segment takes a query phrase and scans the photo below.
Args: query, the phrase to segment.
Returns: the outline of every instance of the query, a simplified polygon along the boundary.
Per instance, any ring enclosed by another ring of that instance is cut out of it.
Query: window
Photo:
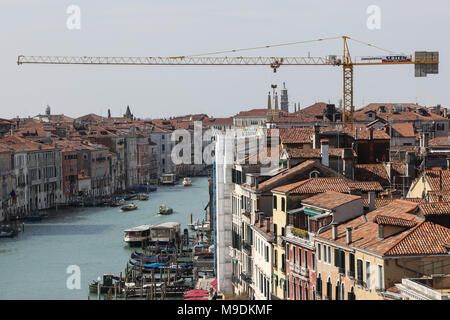
[[[316,178],[320,177],[320,173],[318,171],[314,170],[315,171],[310,172],[309,176],[311,177],[309,178]]]
[[[345,300],[345,290],[344,283],[342,283],[341,286],[341,296],[340,294],[341,300]]]
[[[297,249],[294,245],[293,247],[293,251],[292,256],[294,265],[296,262],[296,255]]]
[[[311,261],[312,265],[312,270],[314,271],[316,270],[315,257],[315,253],[312,253],[312,257]]]
[[[289,260],[290,258],[290,245],[288,244],[286,244],[286,250],[285,248],[286,254],[286,259]]]
[[[277,207],[277,197],[275,196],[273,196],[273,209],[275,209],[276,211]]]
[[[355,258],[353,253],[350,253],[349,256],[349,275],[350,277],[354,277],[355,275]]]
[[[304,250],[305,265],[305,268],[308,268],[308,251],[306,250]]]
[[[318,244],[318,261],[322,260],[321,259],[321,244]]]
[[[328,247],[328,262],[330,265],[331,261],[331,247]]]
[[[284,213],[286,210],[286,205],[285,201],[286,201],[284,197],[282,198],[281,199],[281,209]]]
[[[371,281],[370,276],[370,262],[368,261],[366,261],[366,285],[369,290],[371,288],[370,279]]]
[[[296,300],[297,300],[297,292],[296,283],[296,279],[294,276],[293,281],[293,296],[294,294],[293,299]]]
[[[362,260],[358,259],[357,262],[357,281],[358,279],[361,283],[363,280],[363,264]]]
[[[327,263],[327,248],[324,244],[324,262]]]
[[[383,289],[383,272],[382,268],[383,269],[382,265],[378,265],[378,287],[379,289]]]
[[[308,283],[305,283],[305,300],[309,300],[309,288]]]

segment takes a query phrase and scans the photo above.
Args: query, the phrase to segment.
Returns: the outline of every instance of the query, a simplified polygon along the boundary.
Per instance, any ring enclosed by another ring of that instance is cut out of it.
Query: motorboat
[[[183,180],[182,185],[185,186],[192,186],[192,182],[190,178],[189,177],[185,177]]]
[[[129,211],[136,210],[138,208],[137,205],[136,205],[133,203],[129,204],[128,204],[121,207],[121,210],[124,211]]]

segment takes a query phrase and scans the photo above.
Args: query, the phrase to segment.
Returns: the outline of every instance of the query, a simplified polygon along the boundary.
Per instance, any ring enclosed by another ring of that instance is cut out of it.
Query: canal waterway
[[[194,220],[204,218],[204,208],[209,200],[208,177],[192,178],[193,187],[184,187],[180,184],[173,186],[159,186],[156,192],[151,193],[148,201],[130,200],[138,206],[138,210],[127,212],[121,212],[120,208],[104,207],[74,208],[48,212],[49,216],[38,222],[25,223],[25,230],[13,239],[0,239],[0,299],[88,299],[88,283],[105,273],[112,273],[117,275],[124,270],[133,250],[123,241],[124,229],[144,224],[156,224],[169,221],[176,221],[182,223],[182,229],[187,228],[192,212]],[[81,289],[68,289],[66,283],[69,276],[66,269],[71,265],[79,266],[81,273]],[[172,215],[157,215],[160,204],[165,204],[175,210]]]

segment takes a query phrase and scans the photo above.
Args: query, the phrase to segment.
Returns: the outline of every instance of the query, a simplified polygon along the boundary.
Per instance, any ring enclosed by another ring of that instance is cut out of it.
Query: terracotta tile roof
[[[277,162],[280,160],[281,150],[281,146],[279,146],[278,149],[278,154],[272,154],[272,148],[270,147],[265,147],[261,150],[258,150],[259,152],[249,155],[241,159],[237,159],[236,162],[239,164],[269,164],[267,163],[270,159],[271,162]]]
[[[351,181],[347,184],[349,184],[350,188],[367,192],[370,191],[376,191],[380,192],[384,190],[380,183],[377,181]]]
[[[0,144],[3,148],[8,149],[15,152],[26,152],[31,151],[48,150],[55,149],[54,147],[46,144],[39,143],[23,138],[16,136],[7,136],[0,139]]]
[[[375,203],[375,209],[377,209],[387,205],[396,200],[397,199],[391,198],[375,198],[374,205]],[[363,195],[363,206],[365,207],[369,207],[369,203],[368,198],[366,195]]]
[[[263,108],[259,109],[253,109],[246,111],[242,111],[235,115],[234,117],[262,117],[267,116],[268,109],[266,108]]]
[[[362,198],[360,196],[347,194],[331,191],[326,191],[326,192],[318,194],[309,198],[302,200],[302,203],[311,205],[331,210],[353,201],[357,200]]]
[[[450,170],[434,169],[430,169],[432,170],[425,170],[424,174],[425,174],[426,178],[429,182],[431,186],[432,190],[450,190]],[[422,177],[418,177],[419,180]]]
[[[290,159],[320,159],[321,157],[321,149],[304,148],[286,147],[285,149]],[[343,148],[329,148],[328,151],[330,157],[342,157]],[[357,158],[357,155],[355,151],[353,151],[353,156]]]
[[[265,233],[270,237],[272,237],[274,235],[273,216],[270,216],[269,219],[264,218],[263,223],[261,228],[259,221],[258,222],[253,225],[260,230],[264,233]],[[269,222],[269,232],[267,232],[267,225]],[[268,220],[270,221],[267,221]]]
[[[393,123],[392,126],[393,135],[394,137],[396,136],[395,133],[396,133],[401,137],[409,137],[407,138],[415,137],[414,128],[412,123],[410,122],[406,122],[404,123]]]
[[[385,119],[400,121],[423,120],[449,120],[441,116],[430,112],[423,106],[417,104],[407,103],[372,103],[355,111],[355,118],[358,118],[358,120],[365,120],[365,116],[364,113],[370,110],[376,111],[378,117]],[[402,106],[405,111],[401,111],[397,113],[398,114],[393,113],[393,106]],[[422,115],[415,112],[421,108],[427,114]],[[378,110],[380,106],[384,106],[386,111],[387,112],[379,112]]]
[[[429,140],[429,146],[432,147],[450,147],[450,137],[446,136],[442,136],[444,137],[436,137]]]
[[[285,184],[292,179],[299,179],[299,177],[308,172],[308,170],[316,169],[329,175],[338,175],[338,173],[328,167],[321,165],[320,161],[314,160],[307,160],[293,167],[281,172],[265,181],[261,182],[258,186],[258,191],[265,192],[270,190],[281,185]]]
[[[208,125],[233,125],[233,117],[229,117],[227,118],[208,118],[203,120],[204,123]]]
[[[314,129],[310,127],[307,127],[303,128],[280,128],[279,130],[279,134],[281,143],[286,144],[294,143],[296,144],[301,143],[303,144],[308,143],[312,143],[311,139],[314,133]]]
[[[428,203],[424,203],[419,205],[420,210],[422,211],[424,215],[450,215],[450,202],[432,202]]]
[[[312,194],[329,191],[334,191],[344,193],[349,193],[354,190],[369,191],[382,191],[383,189],[378,182],[363,182],[351,181],[345,178],[327,177],[320,178],[311,178],[307,180],[301,181],[278,187],[271,191],[290,194]]]
[[[377,215],[373,218],[373,222],[374,222],[380,225],[387,225],[405,227],[409,227],[407,228],[414,227],[417,223],[417,221],[414,221],[414,216],[410,219],[405,219],[397,217],[378,215]]]
[[[388,205],[367,214],[367,221],[363,217],[359,217],[342,224],[338,225],[337,243],[346,244],[346,227],[352,227],[352,241],[350,246],[374,252],[383,255],[417,255],[440,254],[446,254],[445,245],[450,243],[450,229],[428,222],[419,222],[414,213],[418,204],[402,200],[396,200]],[[402,222],[406,229],[396,234],[381,239],[379,236],[378,224],[373,221],[377,216],[383,216],[383,218],[377,218],[383,222],[396,223]],[[317,238],[332,241],[330,228],[328,230],[318,235]],[[417,223],[417,225],[409,229],[404,225],[412,225],[412,223]]]
[[[420,255],[443,254],[448,254],[448,249],[446,248],[450,243],[450,229],[431,222],[422,222],[417,226],[410,230],[404,233],[402,239],[386,252],[385,255]]]
[[[450,190],[448,191],[428,191],[427,196],[429,201],[432,202],[439,202],[443,201],[446,202],[450,202]]]
[[[358,179],[366,181],[378,181],[381,185],[385,186],[390,184],[389,176],[383,163],[377,164],[359,164],[355,165],[355,177],[358,177]]]

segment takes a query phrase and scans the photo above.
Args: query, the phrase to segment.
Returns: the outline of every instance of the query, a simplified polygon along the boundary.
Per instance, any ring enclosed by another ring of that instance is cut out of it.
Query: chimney
[[[271,100],[270,91],[268,94],[268,101],[267,105],[268,113],[270,113],[272,109],[271,104]]]
[[[279,111],[278,100],[278,95],[276,92],[274,99],[275,97],[275,114],[277,115]]]
[[[337,223],[333,223],[332,226],[332,240],[336,240],[337,239],[338,229],[337,231],[338,226]]]
[[[375,210],[375,193],[374,191],[370,191],[368,194],[369,210],[369,212]]]
[[[353,164],[354,162],[353,149],[349,148],[344,148],[342,151],[343,171],[343,175],[350,179],[354,180]]]
[[[370,128],[369,130],[370,140],[373,140],[373,128]]]
[[[315,149],[319,148],[319,141],[320,127],[318,125],[314,125],[313,128],[313,129],[312,144],[313,144],[312,148]]]
[[[259,226],[261,229],[264,225],[264,213],[259,213]]]
[[[447,117],[447,110],[446,106],[443,110],[443,115],[446,119]]]
[[[270,231],[270,226],[271,228],[270,223],[270,217],[266,217],[265,220],[266,218],[266,232],[269,233]]]
[[[352,240],[352,228],[351,226],[347,226],[346,229],[346,242],[347,244],[351,244]]]
[[[326,166],[329,166],[329,149],[328,140],[326,139],[322,139],[320,142],[321,148],[321,152],[322,164]]]

